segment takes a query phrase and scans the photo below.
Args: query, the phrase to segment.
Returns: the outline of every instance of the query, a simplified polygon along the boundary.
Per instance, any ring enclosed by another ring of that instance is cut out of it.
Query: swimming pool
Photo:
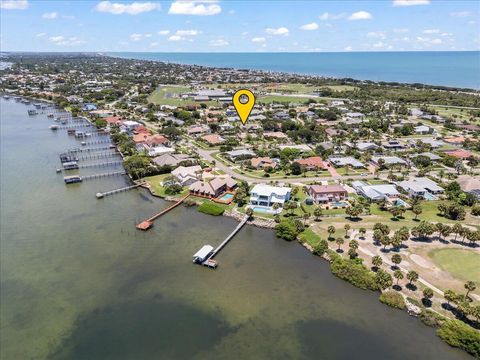
[[[252,209],[254,212],[265,213],[271,214],[275,212],[275,211],[269,208],[254,206],[256,207],[252,207]]]
[[[430,200],[430,201],[434,200],[438,200],[438,197],[428,192],[425,192],[424,197],[426,200]]]
[[[226,193],[228,194],[224,194],[221,198],[218,199],[225,202],[233,198],[234,196],[234,195],[230,193]]]
[[[347,202],[337,201],[338,202],[334,202],[330,203],[331,206],[340,207],[344,207],[348,206],[348,203]]]
[[[394,201],[394,205],[397,206],[401,206],[406,207],[410,206],[403,200],[401,199],[397,199]]]

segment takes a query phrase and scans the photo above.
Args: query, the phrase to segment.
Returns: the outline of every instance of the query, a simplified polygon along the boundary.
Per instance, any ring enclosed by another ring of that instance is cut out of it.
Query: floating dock
[[[154,220],[181,204],[184,200],[190,196],[190,194],[187,194],[172,205],[170,206],[158,213],[136,225],[137,229],[146,231],[146,230],[150,229],[153,225]]]

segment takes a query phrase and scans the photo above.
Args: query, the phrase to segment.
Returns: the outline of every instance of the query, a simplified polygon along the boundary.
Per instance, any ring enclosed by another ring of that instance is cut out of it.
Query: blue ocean
[[[409,83],[417,83],[465,88],[480,89],[480,51],[467,51],[465,52],[353,52],[331,53],[174,53],[135,52],[108,53],[108,55],[126,58],[152,60],[185,64],[192,64],[216,67],[225,67],[274,71],[342,78],[352,78],[360,80],[366,80]]]

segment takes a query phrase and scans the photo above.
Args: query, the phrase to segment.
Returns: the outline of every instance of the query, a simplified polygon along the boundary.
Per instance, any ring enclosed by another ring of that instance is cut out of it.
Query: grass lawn
[[[444,270],[450,273],[454,276],[462,280],[466,281],[470,280],[475,282],[476,284],[480,284],[480,267],[478,266],[480,263],[480,254],[474,252],[469,250],[457,249],[436,249],[429,252],[428,254],[437,265]]]
[[[185,86],[165,86],[157,89],[148,97],[148,101],[155,104],[162,105],[181,106],[185,106],[191,104],[197,104],[199,103],[189,99],[183,99],[179,96],[183,93],[190,91],[190,88]],[[217,106],[219,102],[213,101],[204,102],[209,106]]]
[[[278,102],[283,103],[281,102],[294,103],[305,104],[308,100],[310,98],[304,97],[289,96],[273,95],[267,95],[265,96],[260,96],[257,101],[260,103],[264,103],[269,104],[274,102]],[[318,100],[318,98],[314,97],[310,97],[313,99]]]
[[[320,236],[315,233],[312,229],[308,228],[306,228],[305,231],[300,234],[299,235],[300,240],[305,242],[313,246],[315,245],[321,240]]]
[[[163,197],[170,196],[165,193],[165,188],[159,184],[163,181],[163,180],[172,175],[169,173],[165,174],[157,175],[154,176],[146,177],[143,179],[148,183],[149,183],[152,193],[156,195],[157,196]],[[174,195],[180,198],[188,193],[188,188],[185,187],[182,191],[181,193]]]

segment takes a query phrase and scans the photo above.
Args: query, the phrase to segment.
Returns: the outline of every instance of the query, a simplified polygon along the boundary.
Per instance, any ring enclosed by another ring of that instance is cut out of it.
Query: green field
[[[191,89],[185,86],[165,86],[157,89],[148,97],[148,101],[154,104],[160,105],[181,106],[185,106],[191,104],[199,104],[190,99],[183,99],[180,97],[182,93],[189,92]],[[219,104],[214,101],[210,101],[205,103],[209,106],[215,106]]]
[[[429,252],[428,254],[440,268],[450,273],[454,276],[465,281],[473,280],[476,284],[480,284],[480,254],[471,250],[455,249],[436,249]]]

